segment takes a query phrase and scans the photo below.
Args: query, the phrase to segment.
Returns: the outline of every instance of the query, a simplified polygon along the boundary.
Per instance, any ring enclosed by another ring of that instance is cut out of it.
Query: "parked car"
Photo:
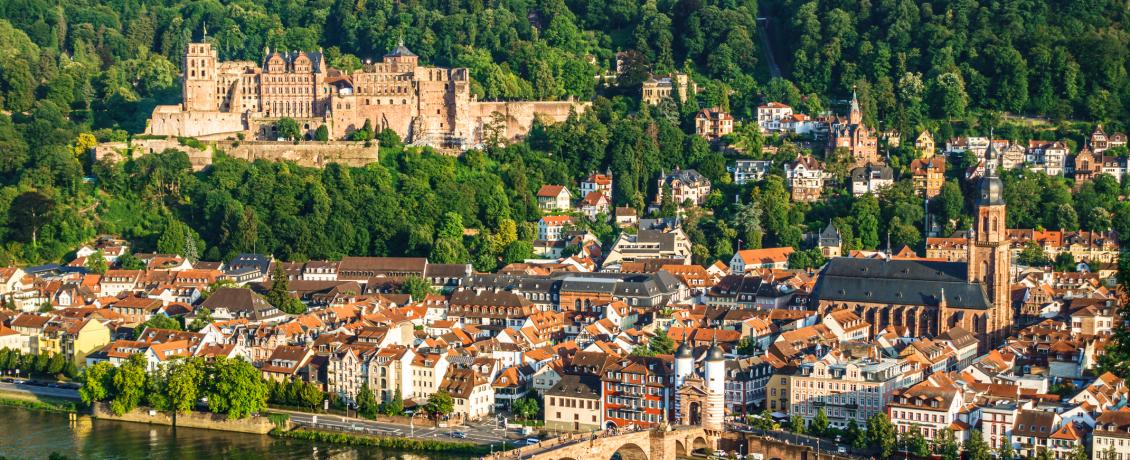
[[[454,431],[449,433],[449,436],[459,439],[465,439],[467,435],[463,432],[459,431]]]
[[[843,446],[839,446],[837,449],[837,453],[843,454],[847,454],[848,453],[848,449],[847,448]]]

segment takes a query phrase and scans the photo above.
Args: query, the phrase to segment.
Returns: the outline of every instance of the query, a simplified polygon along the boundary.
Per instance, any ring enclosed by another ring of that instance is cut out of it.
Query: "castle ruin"
[[[304,136],[311,139],[319,126],[326,125],[331,139],[345,139],[368,121],[375,132],[390,128],[409,144],[459,150],[474,148],[493,136],[513,140],[524,136],[537,118],[548,123],[564,121],[572,112],[584,112],[592,103],[572,101],[479,101],[472,94],[468,69],[419,66],[418,57],[402,44],[383,57],[381,62],[365,64],[360,70],[349,72],[329,67],[322,52],[278,51],[265,50],[261,66],[249,61],[221,61],[209,42],[189,43],[185,56],[183,80],[183,104],[156,106],[146,129],[146,135],[182,136],[216,140],[243,136],[249,139],[278,140],[277,120],[286,117],[296,120]]]

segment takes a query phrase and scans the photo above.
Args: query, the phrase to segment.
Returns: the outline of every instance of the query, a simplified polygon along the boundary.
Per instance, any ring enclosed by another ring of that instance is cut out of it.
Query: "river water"
[[[467,460],[471,457],[414,453],[368,447],[343,446],[246,434],[162,426],[94,419],[87,416],[78,416],[76,421],[69,420],[69,414],[34,411],[0,406],[0,455],[12,459],[46,459],[53,451],[77,459],[159,459],[163,460],[258,459],[282,460],[295,459],[372,460]]]

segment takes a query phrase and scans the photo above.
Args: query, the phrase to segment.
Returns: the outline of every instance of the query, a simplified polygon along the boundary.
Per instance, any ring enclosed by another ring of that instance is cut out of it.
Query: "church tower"
[[[1011,329],[1013,318],[1009,289],[1010,253],[1006,227],[1006,207],[1003,197],[1003,183],[997,175],[999,168],[989,164],[994,159],[999,158],[991,143],[986,152],[986,172],[979,185],[975,213],[975,226],[970,235],[968,250],[967,281],[981,283],[992,305],[982,330],[972,331],[975,335],[986,338],[989,343],[982,343],[982,349],[1000,344],[1007,336]]]
[[[855,91],[853,88],[853,96],[851,102],[849,114],[849,125],[858,125],[862,124],[862,117],[860,105]]]
[[[199,43],[189,43],[183,67],[184,71],[183,96],[184,111],[215,111],[219,110],[217,63],[218,57],[210,43],[203,41]]]

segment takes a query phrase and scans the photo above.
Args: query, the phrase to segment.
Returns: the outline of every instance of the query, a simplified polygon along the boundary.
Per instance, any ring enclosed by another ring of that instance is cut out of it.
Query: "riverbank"
[[[235,432],[241,433],[265,435],[275,428],[275,423],[267,416],[255,416],[242,419],[229,420],[226,416],[212,413],[195,411],[174,416],[169,413],[142,408],[138,408],[119,415],[113,413],[109,408],[109,403],[95,403],[91,409],[93,418],[130,422]]]
[[[272,438],[289,439],[335,445],[385,449],[409,452],[432,453],[447,456],[478,456],[490,452],[492,443],[482,444],[477,443],[397,436],[365,435],[306,428],[285,429],[295,426],[293,422],[288,422],[289,414],[274,413],[250,419],[230,421],[225,417],[203,412],[178,415],[176,422],[177,427],[254,435],[267,435]],[[10,391],[0,386],[0,406],[39,412],[76,413],[90,414],[92,418],[134,424],[172,426],[173,422],[171,415],[161,412],[152,412],[142,407],[119,417],[110,412],[107,403],[102,403],[88,409],[78,401],[35,394],[22,389]]]
[[[0,393],[0,406],[31,410],[68,413],[78,413],[78,406],[72,401],[60,400],[55,400],[44,398],[29,397],[21,394]]]
[[[363,435],[315,430],[300,429],[288,430],[273,429],[269,434],[275,437],[356,446],[365,446],[417,452],[431,452],[457,454],[478,455],[489,453],[489,446],[466,442],[441,441],[437,440]]]
[[[433,452],[414,452],[363,446],[355,446],[241,433],[123,422],[57,412],[0,406],[0,419],[4,428],[0,432],[0,457],[27,459],[46,459],[53,453],[76,459],[118,459],[123,460],[146,459],[176,460],[231,459],[308,460],[315,459],[388,460],[478,460],[479,455]]]

